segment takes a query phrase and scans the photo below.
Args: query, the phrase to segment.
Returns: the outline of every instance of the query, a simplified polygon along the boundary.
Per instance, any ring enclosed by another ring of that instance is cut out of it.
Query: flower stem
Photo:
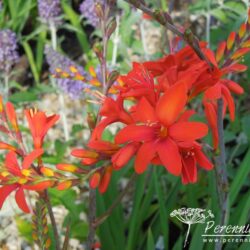
[[[5,74],[4,79],[4,86],[5,90],[4,88],[5,96],[6,101],[8,101],[9,93],[9,75],[7,74]]]
[[[228,215],[229,211],[228,206],[228,178],[226,166],[226,157],[225,148],[224,137],[223,116],[223,99],[219,99],[217,105],[217,124],[218,128],[219,144],[219,154],[216,160],[217,162],[216,172],[217,178],[217,189],[219,198],[219,202],[221,210],[220,219],[220,224],[224,226],[227,222]],[[221,241],[220,241],[216,243],[215,248],[216,250],[220,250],[222,249],[222,245]]]
[[[184,246],[185,248],[187,244],[190,231],[191,225],[192,224],[188,223],[188,229],[185,239]]]
[[[50,203],[50,198],[47,190],[45,191],[44,192],[44,200],[46,204],[48,211],[51,222],[52,227],[54,236],[54,238],[56,246],[56,250],[60,250],[61,249],[60,246],[60,240],[57,227],[54,215],[52,208],[51,201]]]

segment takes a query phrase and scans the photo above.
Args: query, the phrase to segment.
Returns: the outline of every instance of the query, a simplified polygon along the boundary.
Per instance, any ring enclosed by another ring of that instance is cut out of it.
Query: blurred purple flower
[[[85,0],[80,6],[80,11],[84,18],[85,17],[88,21],[89,23],[95,27],[97,27],[99,23],[99,19],[96,14],[95,9],[95,3],[105,4],[104,3],[105,0]]]
[[[45,49],[46,60],[50,67],[50,71],[52,75],[56,73],[56,69],[59,68],[68,73],[73,77],[73,75],[71,71],[70,73],[69,67],[71,66],[75,66],[80,74],[82,75],[88,79],[88,75],[82,67],[78,65],[67,57],[59,53],[48,46],[46,46]],[[72,99],[79,98],[82,96],[84,88],[89,87],[89,86],[81,81],[68,79],[64,78],[57,78],[56,81],[57,84],[60,89],[69,95]]]
[[[52,25],[59,26],[62,22],[62,20],[60,18],[61,12],[62,14],[60,0],[38,0],[38,7],[39,15],[43,23],[44,23],[48,25],[54,24]]]
[[[6,74],[9,74],[12,68],[19,60],[19,55],[17,51],[17,41],[16,34],[10,30],[8,29],[4,29],[6,30],[0,30],[0,71]]]

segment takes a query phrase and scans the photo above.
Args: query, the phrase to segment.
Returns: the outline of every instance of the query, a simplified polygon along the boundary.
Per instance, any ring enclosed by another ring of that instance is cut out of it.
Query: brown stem
[[[56,250],[60,250],[61,249],[60,246],[60,240],[57,227],[54,215],[52,208],[51,201],[50,203],[50,198],[47,190],[45,191],[44,192],[44,200],[46,204],[48,211],[51,222],[52,227],[55,241],[56,246]]]
[[[110,7],[105,0],[103,10],[104,15],[103,15],[102,19],[100,19],[101,28],[103,40],[102,42],[103,48],[102,56],[100,60],[101,66],[102,77],[103,85],[103,95],[107,95],[108,90],[107,81],[107,66],[106,62],[107,58],[108,37],[107,32],[107,24],[109,16]],[[86,244],[86,248],[87,250],[91,250],[94,243],[95,237],[95,232],[96,228],[94,227],[94,223],[96,219],[96,190],[90,188],[89,193],[89,209],[88,216],[89,230]],[[99,113],[98,111],[98,115],[96,121],[99,122],[101,118]]]
[[[94,223],[94,227],[96,228],[101,224],[109,217],[113,210],[114,209],[118,206],[124,197],[130,189],[130,188],[132,184],[135,180],[137,176],[137,175],[135,172],[131,177],[129,181],[124,189],[116,199],[113,203],[107,210],[105,213],[103,213],[100,217],[96,219]]]
[[[217,160],[216,174],[217,176],[217,188],[219,200],[219,202],[221,210],[220,221],[220,225],[225,225],[227,222],[228,212],[229,214],[228,207],[228,178],[226,166],[226,157],[225,148],[224,137],[223,116],[223,99],[219,99],[217,105],[217,124],[218,128],[219,144],[219,154],[216,160]],[[221,250],[222,248],[222,242],[220,241],[216,243],[215,249],[217,250]]]
[[[142,2],[135,0],[123,0],[126,2],[132,5],[136,8],[139,9],[150,16],[152,18],[165,27],[181,38],[193,49],[200,59],[206,61],[210,68],[214,68],[212,64],[202,51],[199,45],[199,41],[193,33],[189,29],[184,32],[182,32],[170,21],[168,19],[165,14],[165,13],[158,11],[153,11],[142,3]]]

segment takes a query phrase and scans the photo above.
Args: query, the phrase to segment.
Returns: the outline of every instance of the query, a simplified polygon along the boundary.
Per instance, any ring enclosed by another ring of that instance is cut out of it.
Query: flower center
[[[162,138],[164,138],[168,136],[168,129],[167,128],[162,126],[160,129],[159,133],[159,137]]]

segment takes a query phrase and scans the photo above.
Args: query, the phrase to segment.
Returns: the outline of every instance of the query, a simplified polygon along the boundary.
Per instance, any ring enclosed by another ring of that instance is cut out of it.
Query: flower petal
[[[208,128],[206,124],[199,122],[178,122],[171,126],[168,131],[169,131],[169,135],[174,139],[178,141],[191,141],[202,138],[203,137],[208,133]]]
[[[182,164],[181,160],[181,156],[179,152],[178,147],[171,139],[167,139],[167,140],[157,145],[157,151],[160,158],[160,159],[167,170],[172,174],[178,176],[181,174]]]
[[[199,166],[207,170],[209,170],[213,169],[214,166],[213,165],[201,150],[195,150],[195,157]]]
[[[135,169],[136,173],[140,174],[144,172],[147,168],[147,167],[151,160],[155,157],[156,149],[156,145],[155,145],[151,142],[147,143],[143,143],[141,147],[139,149],[136,156],[135,163]]]
[[[26,169],[30,167],[30,166],[34,161],[36,159],[42,155],[44,151],[42,150],[44,149],[36,149],[34,150],[28,155],[24,158],[22,166],[24,170],[25,169]]]
[[[135,121],[142,122],[153,122],[157,120],[155,113],[155,111],[151,104],[149,102],[145,97],[142,97],[136,106],[135,113],[134,111],[133,116],[135,120]]]
[[[16,157],[16,153],[12,151],[11,151],[7,153],[5,160],[5,165],[9,172],[13,174],[14,175],[21,176],[21,170],[20,170],[18,162]]]
[[[6,185],[8,186],[4,186],[0,188],[0,209],[1,209],[5,200],[11,192],[13,192],[17,187],[17,185]]]
[[[183,160],[182,178],[182,183],[184,184],[193,183],[197,182],[197,170],[196,163],[194,157],[189,157]]]
[[[113,155],[112,160],[113,165],[115,170],[117,170],[121,168],[128,163],[131,158],[133,157],[137,150],[139,146],[139,143],[130,143],[123,147],[116,153]]]
[[[134,142],[139,142],[151,140],[153,139],[155,135],[154,132],[154,128],[152,127],[147,126],[143,125],[129,125],[127,126],[118,132],[115,138],[115,143],[120,144],[131,141]]]
[[[187,101],[187,93],[186,86],[183,84],[177,84],[168,89],[165,93],[160,99],[157,105],[156,109],[156,113],[159,120],[166,126],[168,126],[175,122],[178,117],[183,109]]]
[[[231,121],[234,121],[235,117],[235,107],[234,100],[230,92],[227,87],[224,86],[222,89],[222,93],[227,103],[229,111]],[[225,106],[225,103],[224,104]]]
[[[19,188],[16,193],[15,196],[16,202],[19,207],[23,212],[28,213],[30,212],[30,210],[28,206],[26,201],[24,192],[23,188]]]

